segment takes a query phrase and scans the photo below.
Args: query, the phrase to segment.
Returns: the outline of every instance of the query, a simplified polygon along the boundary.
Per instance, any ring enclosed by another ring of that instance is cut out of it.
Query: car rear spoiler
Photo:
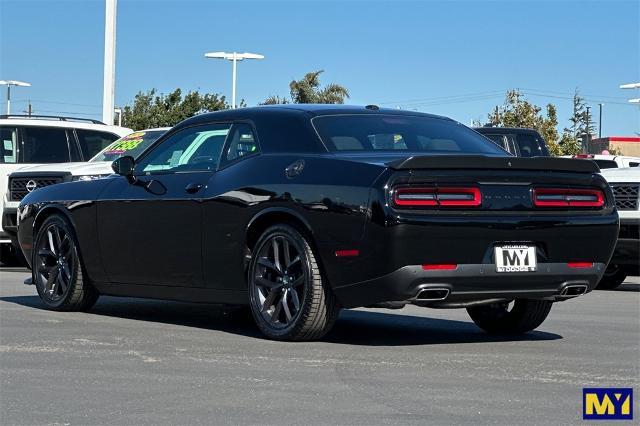
[[[532,157],[528,158],[518,157],[497,157],[477,155],[432,155],[430,156],[414,156],[389,162],[387,166],[395,170],[418,169],[499,169],[522,170],[536,170],[589,173],[597,173],[601,170],[595,162],[582,159],[573,159],[546,157]]]

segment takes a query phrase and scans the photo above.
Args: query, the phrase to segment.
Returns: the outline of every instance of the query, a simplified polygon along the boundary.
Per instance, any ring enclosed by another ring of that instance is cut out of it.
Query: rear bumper
[[[586,286],[585,292],[593,290],[604,272],[606,264],[595,262],[591,268],[572,268],[562,263],[539,263],[537,272],[517,273],[497,273],[493,264],[472,264],[458,265],[455,270],[423,270],[421,265],[411,265],[400,268],[382,277],[349,285],[334,288],[334,292],[343,306],[347,308],[373,305],[386,302],[409,302],[432,307],[453,308],[518,298],[541,299],[560,301],[569,297],[561,295],[568,285]],[[444,299],[430,301],[416,300],[417,296],[423,289],[444,288],[450,290]]]

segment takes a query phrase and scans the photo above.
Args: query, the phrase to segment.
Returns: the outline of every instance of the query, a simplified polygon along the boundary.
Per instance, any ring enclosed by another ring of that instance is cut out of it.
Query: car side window
[[[104,148],[119,138],[118,136],[111,133],[92,130],[80,129],[76,129],[76,132],[82,153],[85,161],[93,157]]]
[[[17,163],[17,150],[18,144],[17,127],[0,127],[0,163]]]
[[[217,168],[221,153],[231,126],[230,124],[213,124],[209,125],[194,126],[182,129],[171,135],[163,141],[148,155],[141,159],[136,168],[136,173],[148,174],[155,173],[169,173],[213,171]]]
[[[20,162],[27,163],[52,163],[67,162],[71,161],[69,146],[66,129],[62,128],[33,126],[26,126],[21,128],[22,137],[21,156]]]
[[[228,144],[222,159],[222,164],[226,164],[244,156],[257,153],[259,150],[257,140],[252,127],[246,123],[238,123],[233,126]]]
[[[506,139],[503,135],[499,134],[487,134],[483,135],[485,136],[502,148],[507,151],[509,151],[509,149],[508,144]]]

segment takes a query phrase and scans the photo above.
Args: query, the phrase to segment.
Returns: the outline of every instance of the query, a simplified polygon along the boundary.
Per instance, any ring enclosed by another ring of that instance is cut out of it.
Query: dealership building
[[[640,137],[616,136],[611,136],[609,137],[592,139],[590,145],[589,153],[594,154],[599,154],[606,150],[611,150],[622,155],[633,156],[640,157]]]

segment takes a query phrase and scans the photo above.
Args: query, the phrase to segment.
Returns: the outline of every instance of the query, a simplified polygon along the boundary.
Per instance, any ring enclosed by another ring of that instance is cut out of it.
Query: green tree
[[[170,127],[185,119],[201,113],[221,110],[230,108],[224,96],[217,94],[201,94],[197,91],[190,91],[183,98],[182,90],[179,88],[166,95],[157,93],[155,88],[145,92],[139,92],[135,97],[132,105],[128,105],[123,108],[122,119],[123,125],[134,129],[141,129],[159,127]]]
[[[580,144],[581,144],[580,152],[582,152],[582,146],[588,146],[592,138],[592,136],[596,131],[595,122],[588,112],[586,101],[579,93],[578,89],[576,89],[573,98],[573,108],[572,115],[569,119],[570,127],[564,129],[564,132],[568,134]]]
[[[504,105],[496,107],[488,116],[488,121],[486,125],[502,127],[522,127],[536,129],[543,137],[547,143],[550,153],[555,156],[568,155],[574,155],[582,152],[580,137],[586,127],[586,106],[583,100],[576,91],[574,98],[574,113],[570,120],[570,128],[565,128],[561,135],[559,135],[558,126],[557,110],[554,104],[547,104],[543,115],[542,108],[526,100],[518,90],[511,90],[506,93]]]
[[[343,86],[333,83],[329,84],[322,88],[321,87],[319,75],[325,71],[323,70],[307,73],[301,80],[294,80],[289,84],[291,100],[277,96],[271,96],[262,103],[266,105],[271,104],[300,103],[315,103],[342,104],[346,98],[349,98],[348,90]]]

